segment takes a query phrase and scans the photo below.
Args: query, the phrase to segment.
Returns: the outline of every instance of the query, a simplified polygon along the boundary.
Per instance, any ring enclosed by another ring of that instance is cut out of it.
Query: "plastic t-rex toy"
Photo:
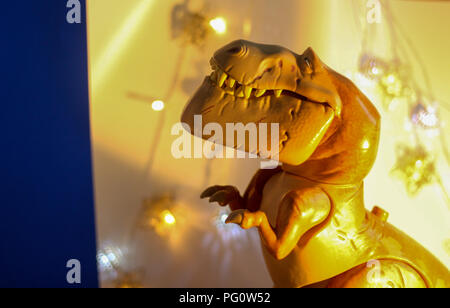
[[[372,104],[351,81],[326,66],[309,47],[301,56],[281,46],[259,44],[239,39],[218,50],[210,61],[214,71],[203,83],[186,106],[181,119],[194,131],[194,116],[201,115],[203,124],[217,123],[223,127],[228,123],[279,123],[279,161],[283,164],[275,169],[260,169],[242,197],[234,186],[214,186],[205,190],[201,196],[222,206],[229,205],[232,211],[226,223],[235,223],[245,229],[258,227],[266,264],[276,287],[450,287],[450,273],[442,263],[414,240],[386,222],[388,214],[377,206],[370,212],[364,208],[363,180],[371,168],[376,158],[380,126],[380,115]],[[247,141],[241,147],[248,153],[256,152]],[[197,131],[196,134],[205,139],[210,136]],[[230,146],[226,140],[223,146]]]

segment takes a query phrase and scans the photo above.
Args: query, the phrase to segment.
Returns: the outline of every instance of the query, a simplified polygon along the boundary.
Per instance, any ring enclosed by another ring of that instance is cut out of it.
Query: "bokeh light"
[[[152,105],[152,109],[156,111],[160,111],[164,109],[165,105],[163,101],[159,100],[154,100],[156,101],[153,101]]]
[[[166,210],[162,212],[163,221],[167,224],[170,225],[172,225],[176,223],[176,220],[172,213],[168,210]]]
[[[225,19],[221,17],[219,17],[212,19],[209,23],[210,25],[216,33],[220,34],[224,34],[226,32],[227,26]]]

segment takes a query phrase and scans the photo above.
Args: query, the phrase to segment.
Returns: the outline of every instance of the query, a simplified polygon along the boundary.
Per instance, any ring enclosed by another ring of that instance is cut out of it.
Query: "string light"
[[[152,105],[152,109],[156,111],[160,111],[164,109],[165,105],[163,101],[161,100],[157,100],[153,101]]]
[[[107,245],[103,248],[97,251],[97,260],[99,267],[101,271],[106,270],[114,270],[118,265],[119,267],[122,256],[122,253],[120,249],[112,246]]]
[[[120,249],[116,247],[108,245],[101,249],[97,253],[97,257],[98,267],[100,271],[100,277],[103,283],[107,286],[118,288],[139,288],[143,286],[140,282],[142,279],[142,275],[141,271],[135,271],[131,272],[127,270],[124,270],[125,265],[123,261],[124,257]]]
[[[219,229],[223,228],[227,226],[226,222],[225,224],[227,218],[231,212],[229,209],[225,208],[219,208],[219,209],[215,216],[213,221],[215,226]]]
[[[413,147],[400,144],[397,147],[397,161],[394,167],[391,171],[391,174],[402,180],[404,182],[407,192],[412,196],[416,194],[426,185],[430,184],[436,180],[436,173],[435,162],[432,156],[421,146],[417,146]]]
[[[158,235],[163,236],[169,235],[174,229],[177,222],[176,216],[173,210],[175,206],[175,201],[173,197],[169,194],[165,194],[150,199],[144,200],[141,218],[139,223],[140,227],[145,228],[150,228],[154,230]]]
[[[396,148],[397,160],[390,173],[403,181],[407,193],[412,197],[418,193],[425,186],[431,184],[438,186],[446,203],[450,207],[450,198],[442,179],[442,168],[437,159],[441,154],[450,162],[444,134],[443,125],[439,118],[437,109],[440,105],[436,102],[431,103],[425,98],[421,98],[420,94],[426,91],[430,97],[434,97],[430,80],[424,64],[407,35],[407,31],[403,31],[390,12],[388,1],[382,5],[387,20],[388,30],[391,39],[392,59],[388,60],[376,57],[368,52],[367,46],[374,43],[368,42],[370,27],[365,27],[365,33],[362,42],[362,51],[358,65],[358,74],[352,75],[355,82],[366,95],[373,101],[381,101],[383,106],[392,117],[392,111],[398,107],[407,107],[399,109],[403,112],[407,110],[403,127],[409,135],[410,139],[415,141],[416,146],[400,145]],[[422,70],[421,82],[416,81],[411,69],[418,66]],[[439,141],[442,151],[436,152],[435,142],[430,139],[439,135],[441,137]],[[450,238],[442,244],[450,256]],[[415,58],[416,63],[411,62],[411,55]],[[409,46],[402,46],[402,41]]]
[[[162,220],[165,224],[170,225],[174,225],[176,222],[176,220],[172,213],[168,210],[164,210],[161,214],[162,218]]]
[[[403,95],[404,85],[402,81],[397,72],[390,72],[381,78],[380,83],[380,85],[387,95],[393,97],[399,97]]]
[[[220,34],[224,34],[225,33],[227,29],[227,25],[225,19],[221,17],[217,17],[215,18],[210,20],[209,24],[213,29],[216,33]]]
[[[97,261],[101,269],[111,269],[112,267],[111,263],[109,259],[106,255],[101,252],[100,251],[97,255]]]
[[[189,44],[200,47],[203,46],[209,34],[213,31],[217,34],[221,35],[227,32],[227,21],[222,17],[217,17],[210,19],[199,10],[191,11],[186,3],[181,3],[174,6],[171,13],[171,34],[173,39],[177,39],[184,45]]]
[[[227,219],[229,215],[228,213],[222,213],[224,212],[220,213],[219,214],[217,218],[218,218],[218,223],[222,226],[226,225],[226,219]]]
[[[231,212],[229,208],[219,208],[216,214],[213,219],[213,223],[217,229],[219,235],[221,239],[224,244],[228,244],[231,240],[235,239],[240,238],[241,241],[246,234],[246,232],[236,224],[225,224],[227,218]]]
[[[435,108],[431,107],[432,106],[426,107],[425,107],[423,102],[419,100],[416,104],[411,110],[411,115],[410,115],[412,123],[421,127],[428,129],[433,128],[437,128],[439,123]]]
[[[119,277],[122,265],[124,267],[124,256],[121,249],[109,243],[103,243],[101,248],[97,251],[96,259],[102,283],[109,283],[115,280]]]
[[[384,73],[384,72],[387,68],[387,63],[379,58],[374,56],[370,54],[365,53],[360,56],[358,69],[361,74],[362,74],[366,77],[373,80],[378,80]]]

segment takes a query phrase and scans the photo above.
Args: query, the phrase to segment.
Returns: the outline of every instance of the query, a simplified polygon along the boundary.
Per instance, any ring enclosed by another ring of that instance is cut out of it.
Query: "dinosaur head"
[[[226,123],[258,124],[263,123],[279,123],[279,139],[277,158],[282,164],[284,170],[315,180],[328,183],[350,183],[362,180],[371,168],[376,156],[379,133],[379,115],[375,108],[351,81],[326,66],[310,47],[301,56],[281,46],[259,44],[239,39],[218,50],[210,61],[213,72],[205,80],[186,106],[182,116],[182,122],[188,124],[194,134],[206,139],[212,137],[203,131],[194,131],[194,116],[201,115],[203,128],[210,123],[218,123],[226,135]],[[222,145],[239,147],[249,153],[259,153],[247,139],[243,144],[236,144],[235,133],[231,136],[224,136]],[[266,142],[272,148],[269,131]]]

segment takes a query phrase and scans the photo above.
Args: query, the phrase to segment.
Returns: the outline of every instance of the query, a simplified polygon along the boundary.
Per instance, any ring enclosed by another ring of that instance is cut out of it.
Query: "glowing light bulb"
[[[420,179],[421,175],[420,173],[416,171],[416,172],[413,173],[412,178],[412,179],[416,181]]]
[[[225,19],[221,17],[218,17],[211,20],[210,19],[209,25],[213,28],[216,33],[221,34],[225,33],[227,28],[227,25]]]
[[[394,83],[395,81],[395,76],[392,74],[391,74],[387,76],[387,82],[390,83]]]
[[[172,225],[176,223],[176,220],[172,213],[169,210],[165,210],[162,214],[163,219],[164,223],[169,224],[167,225]]]
[[[411,121],[425,128],[435,128],[439,125],[439,120],[437,116],[435,108],[431,107],[427,107],[427,109],[420,101],[413,109],[411,113]]]
[[[117,259],[114,253],[110,252],[109,252],[107,256],[107,257],[110,261],[115,262]]]
[[[152,109],[156,111],[160,111],[164,109],[165,105],[163,101],[159,100],[154,100],[156,101],[153,101],[152,105]]]
[[[429,127],[433,127],[437,126],[438,120],[436,115],[432,113],[428,112],[429,113],[423,113],[421,118],[421,122],[422,122],[424,126]]]
[[[107,256],[103,255],[100,256],[100,261],[101,261],[103,265],[107,265],[109,264],[109,260]]]
[[[222,213],[219,218],[220,222],[223,224],[227,223],[226,222],[227,217],[228,219],[228,214],[224,213]]]

